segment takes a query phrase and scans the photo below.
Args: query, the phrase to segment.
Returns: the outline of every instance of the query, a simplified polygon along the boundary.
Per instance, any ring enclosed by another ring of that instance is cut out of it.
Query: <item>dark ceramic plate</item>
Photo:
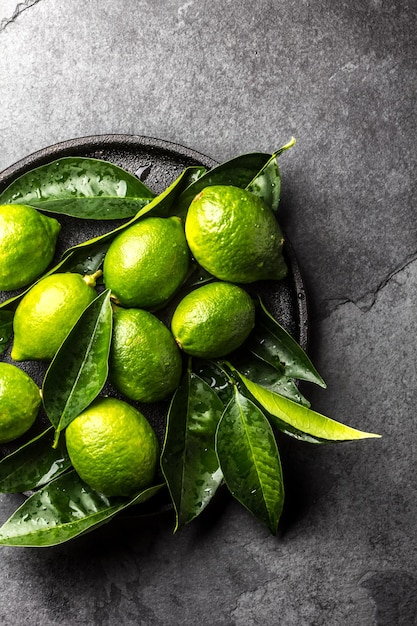
[[[191,149],[165,141],[148,137],[112,134],[73,139],[50,146],[31,154],[0,173],[0,193],[18,177],[30,170],[62,157],[73,156],[82,156],[107,160],[139,176],[155,193],[159,193],[169,186],[186,167],[194,165],[204,165],[208,170],[218,164],[215,160]],[[305,350],[307,346],[308,330],[308,315],[304,287],[295,256],[290,243],[286,240],[285,253],[289,269],[288,277],[281,281],[268,281],[261,285],[261,295],[268,309],[275,317],[300,344]],[[62,227],[57,250],[57,257],[70,246],[108,231],[115,227],[115,222],[99,222],[91,220],[77,220],[63,216],[59,216]],[[139,407],[153,424],[161,440],[164,432],[164,418],[167,406],[160,405],[151,407],[145,406]],[[27,362],[19,364],[40,386],[47,366],[42,363]],[[5,454],[14,448],[10,446],[0,446],[0,453]],[[10,349],[1,357],[10,363]],[[11,295],[0,292],[0,303]],[[41,427],[47,422],[44,415],[41,420]],[[110,387],[107,391],[118,396]],[[27,435],[33,437],[33,431]]]

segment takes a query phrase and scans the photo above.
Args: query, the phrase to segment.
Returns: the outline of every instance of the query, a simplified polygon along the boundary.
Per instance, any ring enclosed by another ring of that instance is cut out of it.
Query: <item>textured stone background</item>
[[[287,503],[279,535],[275,539],[239,506],[227,498],[175,537],[171,517],[135,524],[120,520],[69,544],[51,549],[1,549],[0,588],[0,624],[126,625],[317,626],[410,626],[417,624],[416,359],[417,255],[415,209],[416,153],[416,8],[412,0],[354,0],[340,3],[333,0],[187,1],[29,0],[25,2],[0,1],[0,170],[38,149],[68,138],[107,133],[150,135],[189,146],[220,161],[247,151],[272,151],[295,135],[298,144],[280,160],[283,179],[281,221],[296,251],[309,296],[311,317],[311,356],[329,385],[327,390],[305,389],[315,409],[354,426],[383,434],[383,439],[336,446],[317,447],[285,439],[281,448],[287,483]],[[1,522],[15,509],[19,496],[0,497]]]

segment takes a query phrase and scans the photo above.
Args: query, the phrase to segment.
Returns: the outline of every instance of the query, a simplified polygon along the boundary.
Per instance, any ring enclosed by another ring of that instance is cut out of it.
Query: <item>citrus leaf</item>
[[[210,170],[186,188],[180,195],[176,208],[178,215],[183,216],[185,215],[192,200],[200,191],[206,187],[214,185],[232,185],[238,187],[245,188],[265,165],[271,158],[271,154],[259,153],[248,153],[224,162]]]
[[[79,157],[65,157],[29,171],[12,182],[0,195],[0,203],[5,204],[11,203],[28,204],[42,211],[64,214],[83,219],[118,219],[133,216],[156,195],[139,179],[123,169],[109,162],[98,159]]]
[[[6,349],[9,341],[12,335],[13,329],[13,312],[6,310],[0,310],[0,354],[2,354]]]
[[[316,412],[289,399],[270,391],[251,381],[243,375],[240,375],[242,381],[250,393],[262,406],[269,414],[273,423],[280,429],[282,421],[300,433],[304,433],[311,437],[307,440],[321,442],[330,441],[335,442],[364,439],[367,438],[379,438],[380,435],[361,431],[350,427]],[[277,418],[276,422],[273,418]]]
[[[106,381],[108,372],[108,357],[110,348],[112,328],[112,310],[110,302],[110,291],[106,290],[96,298],[84,311],[65,339],[50,365],[45,376],[42,389],[43,403],[48,417],[57,432],[62,430],[85,408],[91,403],[101,390]]]
[[[232,370],[236,370],[252,381],[268,389],[273,392],[284,396],[298,403],[309,407],[310,403],[302,394],[292,378],[287,376],[284,371],[273,367],[266,362],[250,354],[239,352],[229,357]]]
[[[128,507],[144,502],[156,494],[165,485],[157,485],[149,488],[129,499],[121,498],[109,498],[95,491],[83,482],[73,470],[60,476],[37,491],[24,502],[0,528],[0,545],[28,547],[43,547],[56,545],[67,541],[111,520],[118,512]]]
[[[278,372],[282,372],[282,367],[286,376],[315,383],[324,388],[326,384],[318,372],[305,352],[292,336],[271,316],[260,299],[260,307],[257,312],[256,325],[249,338],[246,345],[250,352],[271,365],[276,368]]]
[[[236,387],[234,396],[227,406],[219,423],[216,438],[216,448],[225,482],[232,495],[275,534],[283,507],[284,491],[281,464],[276,441],[270,424],[259,408],[250,400],[241,394]]]
[[[259,197],[270,207],[272,211],[276,213],[279,205],[281,188],[281,179],[278,162],[278,157],[285,151],[292,147],[296,141],[293,136],[290,141],[275,152],[264,166],[249,183],[246,187],[247,190]]]
[[[277,159],[275,154],[271,158],[262,169],[252,180],[247,186],[246,189],[261,199],[276,213],[279,205],[281,188],[281,178]]]
[[[192,362],[192,370],[201,378],[213,389],[222,401],[224,406],[230,401],[233,396],[234,390],[234,385],[229,377],[217,362],[194,358]]]
[[[161,467],[169,489],[176,513],[176,531],[200,514],[210,501],[222,480],[222,475],[215,450],[215,432],[224,408],[223,404],[211,387],[193,372],[188,371],[181,384],[175,393],[168,413],[166,433],[161,458]]]
[[[54,427],[50,427],[36,437],[2,459],[0,463],[0,492],[7,493],[14,493],[23,492],[39,488],[68,469],[71,465],[65,446],[61,443],[55,450],[52,446],[54,435]]]

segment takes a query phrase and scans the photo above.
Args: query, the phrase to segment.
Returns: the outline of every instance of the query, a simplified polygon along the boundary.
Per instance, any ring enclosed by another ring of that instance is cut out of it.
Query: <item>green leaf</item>
[[[14,315],[12,311],[4,310],[0,310],[0,354],[2,354],[6,349],[13,332],[13,319]]]
[[[216,393],[222,401],[224,406],[230,401],[234,393],[234,384],[231,379],[218,362],[194,358],[192,362],[193,371],[209,385]]]
[[[281,188],[281,178],[277,158],[274,154],[269,161],[247,186],[246,189],[261,199],[276,213],[279,205]]]
[[[267,419],[256,405],[240,393],[236,388],[234,397],[227,406],[219,423],[216,438],[216,448],[225,482],[233,496],[275,534],[283,507],[284,491],[281,465],[275,437]]]
[[[186,188],[179,197],[176,210],[181,217],[185,215],[192,200],[201,190],[208,186],[217,185],[231,185],[244,188],[248,185],[271,158],[271,154],[259,153],[249,153],[234,158],[228,161],[224,162],[210,170]]]
[[[176,513],[176,531],[200,514],[210,501],[222,480],[222,475],[215,450],[215,432],[224,408],[223,404],[211,387],[193,372],[188,371],[181,384],[175,393],[168,413],[166,433],[161,459],[161,467],[169,489]]]
[[[262,406],[269,414],[272,421],[278,428],[282,429],[282,422],[299,432],[310,436],[307,440],[317,442],[336,442],[380,437],[380,435],[361,431],[350,427],[318,413],[289,399],[268,390],[253,382],[241,374],[241,379],[250,393]]]
[[[1,460],[0,465],[0,493],[14,493],[23,492],[39,488],[68,469],[71,465],[65,446],[61,443],[55,450],[52,446],[54,435],[54,429],[51,427]]]
[[[284,372],[284,369],[280,370],[257,358],[253,355],[241,352],[239,352],[229,357],[232,370],[236,370],[252,381],[268,389],[273,392],[284,396],[308,407],[311,406],[309,402],[302,394],[292,378],[288,377]]]
[[[292,147],[295,143],[295,138],[293,138],[272,155],[268,161],[247,186],[246,189],[255,195],[259,197],[276,213],[279,205],[281,188],[281,179],[278,162],[278,158],[283,152]]]
[[[266,309],[260,299],[260,307],[257,312],[256,324],[246,344],[245,344],[251,353],[276,368],[278,372],[282,372],[282,367],[286,376],[315,383],[324,388],[326,384],[316,369],[307,355],[301,347],[289,333],[278,323]]]
[[[81,157],[65,157],[29,171],[12,182],[0,196],[0,204],[13,203],[28,204],[42,211],[64,214],[83,219],[118,219],[133,216],[156,195],[137,178],[118,166],[103,160]]]
[[[84,311],[64,341],[51,363],[44,378],[42,392],[44,408],[50,421],[58,433],[62,430],[82,411],[91,403],[101,390],[106,381],[108,373],[108,357],[110,348],[112,328],[112,310],[110,302],[110,291],[106,290],[96,298]]]
[[[118,512],[131,506],[142,503],[156,494],[165,485],[158,485],[151,487],[129,499],[115,498],[109,498],[95,491],[85,484],[73,470],[64,474],[47,484],[27,499],[3,525],[0,529],[0,545],[28,547],[43,547],[56,545],[67,541],[111,520]]]

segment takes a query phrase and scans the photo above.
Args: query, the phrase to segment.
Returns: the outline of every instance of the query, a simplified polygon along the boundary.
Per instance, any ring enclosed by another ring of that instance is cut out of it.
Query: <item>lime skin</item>
[[[56,219],[46,216],[27,205],[9,204],[0,206],[0,290],[8,291],[26,287],[44,272],[52,260],[55,252],[56,243],[61,226]]]
[[[35,421],[38,414],[41,402],[41,397],[39,388],[30,376],[25,372],[16,366],[8,363],[0,362],[0,443],[6,443],[17,439],[29,430]]]
[[[159,455],[159,445],[156,435],[149,422],[141,412],[126,402],[116,398],[106,397],[99,397],[86,409],[70,423],[65,432],[67,449],[74,468],[82,479],[94,489],[108,496],[129,496],[149,486],[154,479]]]
[[[224,185],[216,185],[204,188],[193,200],[188,210],[185,226],[185,231],[188,244],[195,259],[203,268],[218,279],[235,283],[249,283],[261,280],[280,280],[287,274],[287,268],[283,255],[284,237],[275,216],[269,207],[258,197],[246,190],[237,187]]]
[[[252,299],[244,289],[236,285],[220,281],[216,281],[202,286],[194,290],[185,296],[177,306],[172,316],[171,325],[172,332],[180,348],[188,354],[203,358],[219,358],[225,356],[242,345],[254,327],[255,321],[255,306]]]

